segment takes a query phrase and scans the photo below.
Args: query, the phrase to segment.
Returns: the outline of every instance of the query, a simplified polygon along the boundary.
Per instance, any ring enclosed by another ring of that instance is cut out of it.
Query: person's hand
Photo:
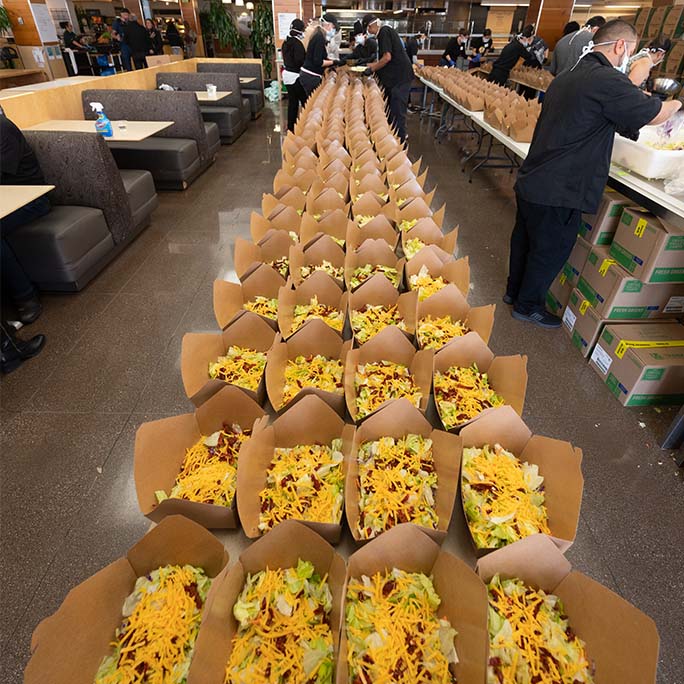
[[[369,67],[368,67],[364,70],[363,75],[364,76],[371,76],[373,73],[372,69]]]

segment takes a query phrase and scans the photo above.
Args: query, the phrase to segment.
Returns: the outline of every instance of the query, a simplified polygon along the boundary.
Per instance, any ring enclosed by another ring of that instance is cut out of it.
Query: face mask
[[[335,29],[331,29],[326,32],[326,37],[330,40],[334,38],[336,31],[335,33]]]
[[[360,45],[364,44],[365,40],[365,36],[362,34],[358,34],[360,35],[355,36],[355,41],[356,45]]]
[[[594,47],[615,44],[619,41],[615,41],[607,41],[599,43],[595,43],[591,41],[583,48],[582,53],[577,61],[570,71],[572,71],[582,59],[584,57],[592,51]],[[613,67],[622,73],[627,73],[630,59],[626,45],[628,44],[625,41],[625,50],[620,64]]]

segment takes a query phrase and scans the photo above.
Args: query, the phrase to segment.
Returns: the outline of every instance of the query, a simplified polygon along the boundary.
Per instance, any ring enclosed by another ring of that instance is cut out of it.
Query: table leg
[[[662,450],[679,450],[684,444],[684,406],[682,406],[670,426],[661,446]],[[678,467],[684,467],[684,453],[681,453],[675,457]]]

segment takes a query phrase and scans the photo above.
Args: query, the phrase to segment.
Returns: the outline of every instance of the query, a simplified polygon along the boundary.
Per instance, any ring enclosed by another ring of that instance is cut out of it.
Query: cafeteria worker
[[[513,306],[512,317],[546,329],[560,327],[562,321],[545,310],[545,297],[547,290],[569,256],[575,244],[582,212],[596,213],[608,176],[615,132],[636,139],[641,126],[662,124],[682,107],[681,101],[663,102],[646,94],[633,84],[625,72],[638,43],[638,34],[632,25],[622,20],[614,20],[606,23],[595,35],[592,49],[572,68],[556,76],[547,91],[528,155],[520,169],[515,187],[517,206],[515,226],[511,235],[509,273],[504,302]]]

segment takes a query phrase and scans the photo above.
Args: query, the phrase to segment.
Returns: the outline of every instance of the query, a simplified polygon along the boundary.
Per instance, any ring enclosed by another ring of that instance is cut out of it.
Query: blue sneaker
[[[547,312],[542,312],[536,311],[529,314],[525,314],[513,309],[511,313],[512,317],[518,320],[531,323],[539,327],[546,329],[556,329],[561,327],[562,322],[560,318]]]

